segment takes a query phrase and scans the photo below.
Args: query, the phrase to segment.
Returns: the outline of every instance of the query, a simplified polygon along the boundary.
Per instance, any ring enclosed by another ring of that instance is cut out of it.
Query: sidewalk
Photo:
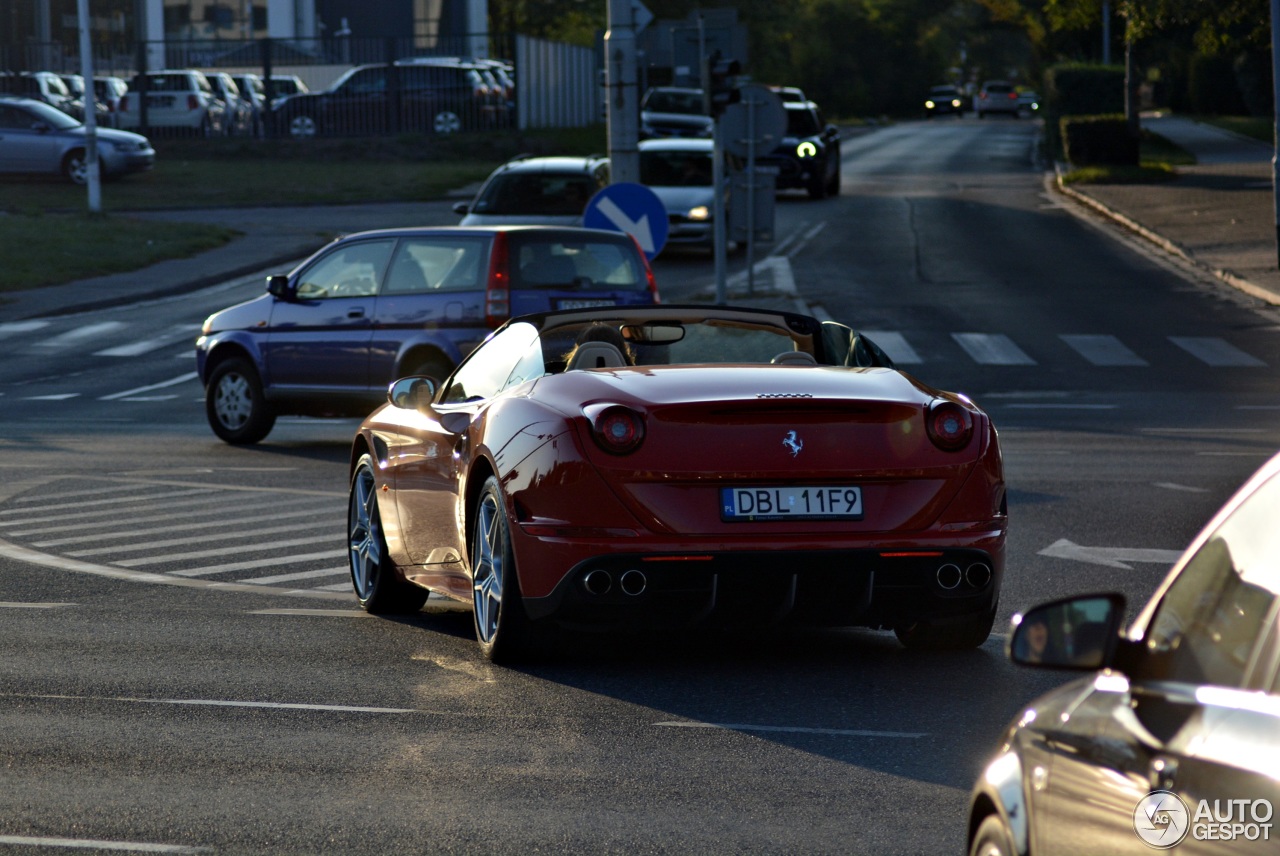
[[[1180,168],[1176,179],[1158,184],[1064,186],[1060,190],[1243,291],[1280,306],[1280,271],[1277,267],[1276,227],[1272,188],[1270,146],[1179,117],[1150,116],[1143,119],[1145,126],[1193,152],[1198,165]],[[43,316],[81,312],[153,297],[178,294],[252,273],[282,272],[339,233],[409,224],[446,225],[426,222],[422,203],[398,203],[339,206],[139,212],[138,217],[230,225],[245,234],[230,244],[192,258],[162,262],[142,270],[0,295],[0,321],[16,321]],[[732,283],[731,299],[780,297],[790,305],[795,290],[786,283],[770,288],[771,271],[765,271],[760,293],[742,294],[742,283]]]
[[[1143,126],[1190,151],[1197,159],[1197,165],[1177,168],[1177,177],[1167,182],[1133,185],[1086,185],[1062,186],[1062,191],[1239,289],[1269,303],[1280,304],[1280,270],[1277,257],[1276,220],[1272,182],[1272,146],[1184,118],[1154,115],[1142,117]]]

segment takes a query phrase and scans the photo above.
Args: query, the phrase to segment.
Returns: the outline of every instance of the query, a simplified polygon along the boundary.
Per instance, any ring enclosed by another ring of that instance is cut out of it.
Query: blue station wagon
[[[512,226],[409,228],[361,232],[342,237],[311,256],[288,275],[269,276],[265,295],[212,314],[205,322],[196,345],[197,370],[205,387],[206,413],[214,433],[229,444],[254,444],[268,435],[278,415],[362,416],[386,400],[387,386],[397,378],[421,375],[443,380],[470,351],[510,317],[560,309],[657,303],[658,292],[651,268],[633,237],[620,232],[566,227]]]

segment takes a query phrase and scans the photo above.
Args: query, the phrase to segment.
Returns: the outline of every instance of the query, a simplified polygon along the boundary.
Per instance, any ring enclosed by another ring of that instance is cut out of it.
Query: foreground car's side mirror
[[[1035,667],[1090,671],[1108,667],[1113,661],[1120,638],[1120,631],[1125,609],[1125,599],[1121,594],[1105,593],[1074,597],[1041,605],[1013,617],[1008,646],[1009,657],[1014,663]]]
[[[398,408],[416,410],[430,404],[434,397],[436,389],[436,384],[431,378],[419,376],[398,379],[389,386],[387,396],[389,403]]]
[[[467,203],[463,202],[459,202],[452,205],[452,210],[459,215],[465,215],[468,213],[469,207]]]
[[[290,300],[294,299],[296,295],[289,283],[289,279],[287,275],[272,275],[267,277],[267,292],[276,297],[283,300]]]

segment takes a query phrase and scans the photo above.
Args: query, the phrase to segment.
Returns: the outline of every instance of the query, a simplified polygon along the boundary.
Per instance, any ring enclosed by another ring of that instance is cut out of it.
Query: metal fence
[[[203,40],[97,43],[94,47],[94,75],[119,77],[144,90],[148,80],[138,76],[139,70],[184,69],[258,76],[264,86],[253,128],[263,136],[346,136],[411,132],[439,133],[507,127],[532,128],[579,127],[604,121],[603,102],[599,86],[601,62],[596,49],[524,37],[486,34],[482,36],[366,38]],[[69,75],[81,73],[80,56],[61,43],[0,45],[0,71],[48,71]],[[158,105],[144,117],[131,116],[127,126],[153,132],[161,129]],[[289,78],[322,97],[285,99]],[[168,104],[146,90],[125,105],[133,107]]]

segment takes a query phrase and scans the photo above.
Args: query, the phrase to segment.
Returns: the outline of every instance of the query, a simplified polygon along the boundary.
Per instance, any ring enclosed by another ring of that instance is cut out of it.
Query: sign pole
[[[635,32],[631,0],[608,0],[608,29],[604,38],[608,98],[607,107],[607,131],[611,182],[639,182],[639,154],[638,150],[639,114],[637,88]]]
[[[94,84],[94,70],[90,34],[90,20],[88,12],[88,0],[77,0],[77,6],[81,74],[84,80],[85,140],[85,164],[87,169],[88,207],[91,213],[101,213],[101,192],[96,123],[96,94]]]

